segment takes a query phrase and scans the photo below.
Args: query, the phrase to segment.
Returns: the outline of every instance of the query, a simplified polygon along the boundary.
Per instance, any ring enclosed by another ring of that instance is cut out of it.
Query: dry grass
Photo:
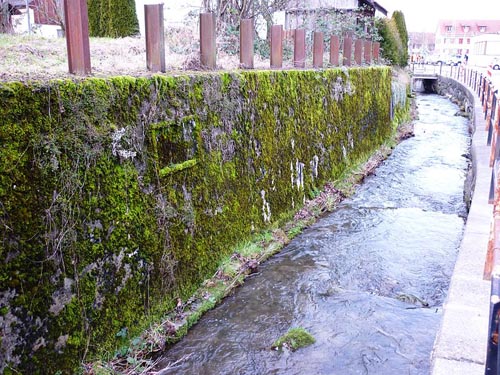
[[[42,81],[59,78],[76,78],[68,72],[66,40],[62,38],[49,39],[37,36],[21,36],[5,34],[0,34],[0,81],[23,81],[38,80]],[[106,77],[119,75],[140,76],[147,76],[152,74],[146,68],[145,38],[133,37],[116,39],[106,38],[90,38],[92,77]],[[195,70],[199,70],[198,47],[193,43],[194,35],[184,35],[184,38],[167,39],[166,69],[169,74]],[[218,50],[217,63],[219,69],[234,70],[239,68],[239,56],[227,54]],[[265,69],[269,67],[269,62],[256,56],[255,61],[255,67],[259,69]]]

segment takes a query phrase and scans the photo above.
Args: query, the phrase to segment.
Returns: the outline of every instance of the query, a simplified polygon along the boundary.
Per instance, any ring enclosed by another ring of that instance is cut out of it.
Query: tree
[[[89,32],[91,36],[100,37],[111,37],[113,38],[137,35],[139,32],[139,27],[134,0],[88,0]]]
[[[390,19],[380,19],[376,22],[382,39],[381,44],[382,56],[393,65],[397,65],[403,67],[407,65],[408,57],[407,44],[404,43],[399,30],[396,19],[393,17]]]
[[[59,25],[63,31],[65,30],[64,13],[64,0],[34,0],[31,6],[32,9],[34,9],[35,19],[35,24],[40,24]]]
[[[13,30],[11,18],[12,15],[15,14],[16,10],[8,1],[9,0],[0,0],[0,33],[11,33]]]

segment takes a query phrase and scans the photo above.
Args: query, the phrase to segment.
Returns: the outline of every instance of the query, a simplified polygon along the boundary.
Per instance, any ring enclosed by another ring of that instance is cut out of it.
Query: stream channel
[[[430,355],[442,316],[442,305],[446,296],[467,214],[463,196],[470,141],[467,119],[454,115],[459,108],[442,96],[418,94],[417,101],[419,116],[414,128],[415,136],[399,144],[389,158],[357,190],[356,194],[342,202],[335,211],[322,218],[296,238],[277,255],[259,267],[259,272],[251,277],[218,307],[208,312],[183,340],[168,350],[160,362],[158,374],[191,374],[195,375],[244,374],[323,374],[430,374]],[[271,350],[272,343],[290,328],[301,326],[315,337],[316,343],[294,352]]]

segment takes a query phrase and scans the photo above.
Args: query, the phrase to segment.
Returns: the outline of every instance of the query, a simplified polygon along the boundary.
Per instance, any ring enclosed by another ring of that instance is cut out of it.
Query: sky
[[[500,0],[472,0],[474,1],[456,0],[376,0],[379,4],[389,11],[388,16],[390,16],[395,9],[403,12],[407,28],[410,32],[415,31],[436,32],[437,24],[439,19],[500,19]],[[471,6],[465,6],[468,2]]]

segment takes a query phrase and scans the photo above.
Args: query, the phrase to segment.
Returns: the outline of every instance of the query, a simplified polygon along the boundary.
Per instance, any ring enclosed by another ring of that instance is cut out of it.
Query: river
[[[360,186],[352,197],[343,201],[335,211],[322,218],[296,238],[278,254],[259,268],[259,272],[251,277],[218,307],[206,314],[184,339],[166,352],[158,368],[159,374],[194,374],[199,375],[242,374],[322,374],[327,375],[342,374],[430,374],[430,355],[442,315],[442,309],[465,223],[466,211],[463,195],[470,141],[467,118],[454,116],[458,107],[439,95],[420,95],[416,98],[420,117],[414,125],[415,136],[399,144],[389,158]],[[290,328],[300,326],[308,330],[317,342],[294,352],[270,350],[272,343]]]

